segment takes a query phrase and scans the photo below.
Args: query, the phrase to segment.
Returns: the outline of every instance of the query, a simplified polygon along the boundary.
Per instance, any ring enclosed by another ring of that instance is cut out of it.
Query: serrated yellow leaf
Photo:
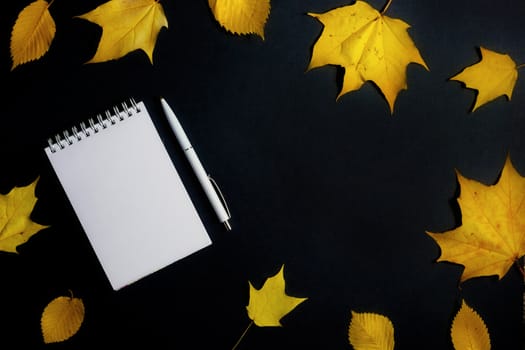
[[[35,234],[48,226],[41,225],[34,222],[30,219],[31,213],[37,201],[35,194],[35,188],[39,178],[26,187],[15,187],[6,195],[0,195],[0,251],[17,253],[17,247],[25,242]]]
[[[508,156],[498,182],[494,185],[488,186],[473,180],[464,177],[458,173],[458,179],[461,191],[458,201],[461,210],[462,220],[461,226],[444,233],[438,233],[426,232],[440,245],[441,253],[438,261],[446,261],[463,265],[464,270],[461,276],[461,282],[474,277],[497,275],[500,279],[504,276],[515,261],[525,254],[525,178],[518,173],[512,164]]]
[[[50,4],[43,0],[37,0],[25,7],[19,14],[11,32],[10,49],[12,60],[12,70],[17,66],[40,58],[48,51],[56,32],[56,28],[55,23],[49,11]]]
[[[215,18],[219,23],[223,27],[230,32],[236,34],[256,34],[264,39],[264,28],[270,12],[270,0],[208,0],[210,8]]]
[[[480,62],[465,68],[464,70],[450,79],[463,82],[467,88],[473,89],[478,91],[475,104],[472,110],[473,112],[479,107],[501,96],[506,96],[510,101],[518,75],[517,66],[510,56],[506,54],[502,54],[480,47],[482,57]]]
[[[60,296],[51,301],[45,308],[42,314],[41,321],[41,327],[43,338],[45,343],[50,343],[61,342],[68,339],[76,334],[83,322],[85,313],[83,301],[79,298]]]
[[[298,298],[286,295],[285,291],[284,268],[283,264],[280,271],[275,275],[267,279],[261,289],[258,290],[249,282],[250,293],[249,304],[247,308],[249,318],[253,320],[256,325],[261,327],[272,326],[281,326],[280,319],[293,310],[298,305],[308,298]]]
[[[478,313],[477,313],[462,300],[462,305],[459,311],[454,318],[451,328],[451,336],[453,345],[455,350],[491,350],[490,337],[486,325]]]
[[[86,63],[103,62],[120,58],[133,51],[140,49],[146,53],[151,63],[153,63],[153,53],[159,32],[164,27],[168,28],[168,23],[162,6],[158,0],[110,0],[91,11],[78,17],[92,22],[97,24],[103,28],[102,35],[95,56]]]
[[[353,311],[348,333],[350,343],[355,350],[394,350],[394,330],[392,322],[386,317],[382,315],[371,313],[357,313]]]
[[[357,90],[367,81],[373,81],[381,91],[389,104],[391,113],[393,113],[395,101],[399,92],[407,88],[406,77],[406,67],[411,63],[417,63],[428,70],[427,66],[407,32],[409,25],[401,20],[388,17],[378,11],[365,2],[357,0],[355,4],[334,9],[323,14],[309,13],[309,15],[319,20],[324,26],[321,36],[314,45],[312,56],[308,69],[329,65],[337,65],[344,68],[343,86],[337,98],[349,92]]]

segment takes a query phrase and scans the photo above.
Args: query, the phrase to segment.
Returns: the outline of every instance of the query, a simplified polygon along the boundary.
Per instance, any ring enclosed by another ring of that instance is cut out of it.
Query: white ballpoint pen
[[[161,97],[160,100],[164,111],[173,132],[198,179],[219,220],[224,224],[227,230],[231,230],[231,226],[229,221],[231,217],[223,197],[213,179],[208,175],[198,157],[178,119],[173,111],[164,98]]]

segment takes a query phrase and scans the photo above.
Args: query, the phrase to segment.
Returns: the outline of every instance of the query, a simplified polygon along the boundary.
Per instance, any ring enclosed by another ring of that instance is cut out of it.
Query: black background
[[[331,65],[306,72],[313,46],[323,26],[307,12],[321,13],[350,3],[338,0],[273,0],[264,40],[256,36],[236,36],[228,33],[216,23],[205,0],[162,0],[170,28],[161,30],[151,63],[141,50],[112,62],[85,64],[94,54],[102,31],[98,25],[73,17],[88,12],[105,1],[54,1],[50,9],[58,28],[49,52],[41,59],[12,69],[9,51],[10,32],[18,14],[31,1],[9,1],[0,12],[0,81],[3,87],[0,130],[1,194],[40,177],[32,220],[50,226],[19,247],[19,254],[0,253],[0,348],[80,349],[144,347],[150,349],[231,349],[247,325],[248,280],[258,288],[284,264],[287,294],[309,299],[282,319],[283,328],[251,328],[237,349],[350,349],[347,334],[351,311],[385,314],[394,323],[396,349],[453,349],[448,329],[463,299],[482,316],[491,334],[492,349],[519,349],[522,336],[522,281],[515,267],[499,282],[495,277],[476,278],[459,285],[462,266],[436,262],[440,248],[424,231],[444,232],[462,224],[456,199],[459,192],[455,171],[487,184],[495,183],[509,152],[518,171],[525,175],[525,79],[519,76],[511,102],[502,97],[470,113],[476,94],[449,78],[480,59],[478,46],[508,54],[519,64],[525,62],[525,7],[521,1],[394,0],[386,15],[404,20],[411,25],[410,34],[431,71],[413,64],[407,68],[408,90],[399,93],[392,116],[381,93],[370,83],[336,101],[344,71]],[[112,290],[42,150],[48,137],[130,97],[145,100],[183,177],[215,244],[117,292]],[[233,231],[227,233],[214,215],[162,117],[158,96],[163,95],[173,106],[206,167],[220,185],[231,208]],[[47,302],[70,292],[83,299],[86,309],[85,321],[77,334],[66,342],[44,346],[38,321]],[[371,6],[381,9],[385,1],[370,0]]]

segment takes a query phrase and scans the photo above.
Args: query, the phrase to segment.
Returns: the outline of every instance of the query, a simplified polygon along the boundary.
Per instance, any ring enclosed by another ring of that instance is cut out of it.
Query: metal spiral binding
[[[135,100],[132,98],[129,100],[130,106],[126,102],[122,102],[120,108],[117,106],[113,106],[113,111],[107,110],[104,112],[104,116],[101,114],[97,114],[96,118],[89,118],[86,125],[85,121],[80,122],[79,126],[74,126],[69,130],[65,130],[61,133],[56,134],[54,137],[47,140],[50,151],[54,153],[84,139],[112,126],[123,120],[132,116],[141,111]]]

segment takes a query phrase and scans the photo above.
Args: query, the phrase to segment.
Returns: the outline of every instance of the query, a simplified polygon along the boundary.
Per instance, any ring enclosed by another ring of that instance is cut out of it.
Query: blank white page
[[[51,143],[45,150],[55,172],[114,290],[121,288],[211,244],[209,236],[163,144],[143,102],[140,102],[127,110],[102,119],[107,128],[103,128],[100,121],[74,133],[66,134]],[[95,134],[94,128],[100,129]]]

